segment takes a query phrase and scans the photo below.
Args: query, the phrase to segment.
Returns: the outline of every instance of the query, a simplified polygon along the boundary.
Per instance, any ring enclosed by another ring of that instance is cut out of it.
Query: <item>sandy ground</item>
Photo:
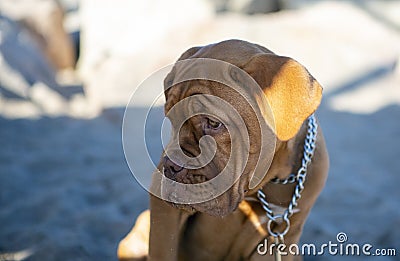
[[[29,260],[110,260],[115,259],[116,244],[129,227],[134,216],[147,206],[147,197],[145,192],[136,184],[125,163],[121,145],[120,117],[112,115],[116,112],[106,112],[97,118],[90,120],[83,120],[68,118],[43,118],[39,120],[13,120],[1,119],[1,191],[0,195],[1,205],[0,215],[1,231],[1,251],[5,252],[33,248],[35,253]]]
[[[227,24],[240,26],[237,37],[261,42],[275,50],[292,56],[302,61],[325,87],[324,100],[317,114],[325,134],[330,155],[331,167],[329,179],[307,222],[301,242],[321,244],[336,240],[336,233],[345,232],[352,243],[370,243],[376,248],[397,247],[397,257],[382,257],[378,260],[399,260],[400,224],[399,191],[400,177],[400,163],[397,158],[400,153],[400,70],[396,62],[400,54],[400,32],[362,11],[339,5],[316,7],[322,16],[316,17],[316,9],[287,12],[266,17],[259,16],[243,21],[237,19],[237,15],[227,16],[213,20],[212,35],[208,36],[203,26],[194,40],[180,41],[178,47],[172,48],[162,60],[170,63],[188,46],[230,36],[234,33],[225,33]],[[124,108],[135,83],[142,81],[147,74],[134,75],[134,81],[122,82],[121,86],[111,88],[106,84],[131,71],[132,67],[111,72],[102,86],[102,77],[109,65],[105,65],[91,78],[100,77],[89,87],[93,93],[94,84],[99,84],[97,96],[101,96],[100,112],[93,118],[93,108],[83,117],[71,116],[68,112],[49,116],[45,110],[35,110],[37,104],[30,101],[16,101],[3,97],[0,101],[0,253],[16,253],[29,256],[26,260],[115,260],[117,243],[129,230],[138,214],[148,206],[148,196],[132,176],[124,158],[121,137],[121,127]],[[149,133],[150,154],[159,155],[158,133]],[[366,260],[362,257],[326,256],[322,260]],[[268,24],[264,31],[269,35],[283,30],[278,39],[257,33],[263,24]],[[333,26],[326,17],[329,12],[334,19],[340,13],[342,19]],[[153,64],[147,68],[148,72],[166,64],[159,60],[153,60]],[[132,108],[133,113],[142,113],[146,106]],[[306,257],[305,260],[321,260],[321,257]],[[294,29],[292,20],[302,21]],[[133,63],[122,59],[122,64],[129,65]],[[122,65],[112,61],[112,66]],[[7,256],[0,254],[0,261]]]

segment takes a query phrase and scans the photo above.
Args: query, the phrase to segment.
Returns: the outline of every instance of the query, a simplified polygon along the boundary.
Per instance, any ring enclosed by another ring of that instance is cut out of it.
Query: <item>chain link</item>
[[[285,179],[273,178],[270,182],[270,183],[277,184],[283,184],[283,185],[287,184],[291,184],[296,182],[297,181],[296,179],[297,175],[292,173],[293,174],[291,174]]]
[[[318,127],[314,114],[308,118],[308,127],[307,134],[305,139],[303,157],[301,166],[296,174],[291,174],[285,179],[281,179],[275,178],[271,180],[271,183],[276,184],[288,184],[297,182],[292,198],[287,208],[283,214],[275,215],[272,210],[269,203],[267,201],[265,194],[260,188],[257,193],[257,196],[263,208],[266,212],[266,214],[269,219],[267,226],[268,231],[271,236],[282,238],[289,230],[290,226],[290,222],[289,218],[293,215],[294,209],[297,205],[297,201],[301,198],[301,194],[304,188],[304,184],[307,173],[308,166],[311,162],[316,146],[317,131]],[[280,219],[287,224],[283,232],[273,232],[271,228],[272,223],[277,223],[279,219]]]

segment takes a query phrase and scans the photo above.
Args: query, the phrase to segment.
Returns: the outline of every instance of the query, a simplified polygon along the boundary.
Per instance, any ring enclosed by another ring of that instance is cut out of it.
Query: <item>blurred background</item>
[[[324,98],[318,113],[326,138],[331,160],[330,175],[325,188],[311,214],[302,237],[302,242],[321,244],[336,240],[336,233],[345,232],[350,243],[371,243],[376,248],[397,247],[397,257],[380,257],[379,260],[399,260],[400,224],[400,106],[400,1],[366,0],[353,1],[259,0],[153,0],[143,1],[115,0],[0,0],[0,260],[115,260],[117,244],[131,228],[137,215],[148,206],[148,194],[137,184],[125,162],[121,138],[121,126],[124,109],[133,91],[152,72],[175,61],[181,53],[190,47],[236,38],[258,43],[279,54],[293,57],[305,65],[324,88]],[[323,260],[352,260],[365,258],[325,256]],[[150,136],[149,151],[155,155],[161,153],[158,144],[152,144]],[[145,110],[149,104],[144,102],[133,109],[139,112]],[[147,155],[137,154],[138,162]],[[304,260],[321,260],[310,256]],[[153,132],[155,139],[160,133]]]

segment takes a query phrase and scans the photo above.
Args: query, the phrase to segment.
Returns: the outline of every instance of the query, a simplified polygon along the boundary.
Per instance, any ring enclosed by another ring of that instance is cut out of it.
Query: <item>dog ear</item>
[[[169,87],[173,85],[173,83],[175,76],[175,70],[176,72],[175,64],[170,72],[169,72],[164,80],[164,92],[166,100],[168,96]],[[186,51],[178,58],[177,62],[180,61],[187,59],[188,59],[192,56],[199,50],[203,47],[192,47]]]
[[[255,56],[242,68],[251,75],[257,82],[263,90],[274,115],[275,127],[275,133],[280,140],[285,141],[290,139],[296,135],[304,121],[316,110],[320,103],[322,96],[322,88],[320,85],[301,64],[291,58],[279,56],[274,54],[260,54]]]
[[[184,52],[178,59],[178,61],[184,60],[189,58],[199,51],[202,47],[193,47],[189,49]]]

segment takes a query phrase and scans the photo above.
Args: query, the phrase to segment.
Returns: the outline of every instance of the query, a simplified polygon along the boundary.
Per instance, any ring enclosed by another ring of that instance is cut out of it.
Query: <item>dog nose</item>
[[[174,176],[181,171],[182,171],[183,167],[176,164],[171,160],[167,157],[165,157],[164,167],[167,171],[166,173],[168,178],[172,178],[173,177],[169,177],[168,174]]]

